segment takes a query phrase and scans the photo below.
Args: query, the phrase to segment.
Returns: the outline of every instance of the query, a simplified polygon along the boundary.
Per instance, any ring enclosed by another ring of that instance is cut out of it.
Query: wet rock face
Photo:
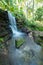
[[[43,32],[39,31],[34,31],[33,34],[33,38],[35,42],[39,45],[43,46]]]
[[[0,38],[4,38],[4,41],[9,40],[7,39],[11,38],[12,34],[12,31],[10,27],[9,26],[10,24],[8,16],[8,12],[6,11],[2,11],[4,10],[0,9]]]

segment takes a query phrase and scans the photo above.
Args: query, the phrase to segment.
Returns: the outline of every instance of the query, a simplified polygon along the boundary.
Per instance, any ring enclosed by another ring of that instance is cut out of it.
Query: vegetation
[[[16,48],[19,48],[25,41],[25,39],[21,39],[23,38],[16,40],[15,42]]]
[[[43,31],[43,7],[42,3],[43,5],[43,0],[1,0],[0,3],[0,8],[4,10],[10,11],[12,14],[12,15],[16,17],[16,18],[18,29],[21,29],[21,27],[25,27],[30,30],[35,31],[33,30],[38,31]],[[0,39],[2,42],[3,40],[4,39]]]
[[[1,0],[0,3],[0,8],[3,8],[1,9],[9,11],[16,17],[17,20],[17,24],[20,29],[21,22],[22,24],[23,22],[22,26],[26,26],[28,29],[35,30],[43,31],[43,7],[42,3],[43,5],[43,0],[39,1],[41,0],[29,0],[31,1],[27,0]],[[39,5],[40,5],[40,6],[39,7]],[[19,23],[19,24],[18,25],[18,23]]]
[[[0,65],[15,65],[13,64],[22,65],[35,65],[33,64],[38,65],[43,65],[43,35],[42,37],[43,34],[40,35],[38,32],[39,31],[43,32],[43,0],[0,0],[0,11],[1,9],[5,11],[10,11],[12,14],[16,19],[17,26],[18,30],[22,31],[21,30],[22,28],[26,31],[28,32],[29,30],[32,31],[32,34],[30,32],[30,35],[26,38],[28,39],[24,38],[21,38],[16,40],[14,39],[12,40],[11,38],[12,34],[11,29],[10,29],[9,25],[6,25],[7,24],[5,23],[10,21],[6,20],[5,19],[7,18],[3,13],[4,17],[4,20],[5,24],[6,26],[4,26],[2,25],[2,27],[0,25],[1,28],[0,29],[2,28],[0,36]],[[3,20],[2,22],[3,18],[3,17],[0,17],[0,22],[3,24]],[[9,27],[9,29],[8,30],[4,28],[6,27],[7,26],[8,27]],[[24,47],[21,47],[21,49],[20,47],[23,43],[26,43],[22,46]],[[35,41],[38,45],[34,44]],[[16,48],[20,48],[20,49],[17,50]],[[32,35],[33,35],[32,39],[31,36]],[[15,49],[14,44],[16,47]],[[11,40],[9,40],[10,37]],[[1,12],[0,13],[2,16]],[[5,32],[5,37],[4,35]],[[33,41],[34,38],[34,43]],[[7,62],[8,59],[8,64]],[[4,30],[4,34],[3,32]],[[2,33],[2,37],[1,35]],[[29,38],[30,36],[30,40]],[[8,43],[7,41],[8,39]],[[9,31],[9,34],[8,32]],[[39,45],[41,46],[38,46]]]

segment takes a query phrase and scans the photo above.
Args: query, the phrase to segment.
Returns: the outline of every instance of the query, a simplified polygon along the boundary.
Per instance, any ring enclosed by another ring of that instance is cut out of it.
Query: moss
[[[15,41],[16,48],[19,48],[25,41],[25,39],[19,39]]]
[[[3,38],[0,38],[0,42],[3,42]]]
[[[37,31],[36,33],[36,31],[31,34],[33,34],[33,38],[34,40],[38,45],[43,46],[43,32],[41,31]]]
[[[43,45],[43,41],[40,37],[37,41],[42,47]]]

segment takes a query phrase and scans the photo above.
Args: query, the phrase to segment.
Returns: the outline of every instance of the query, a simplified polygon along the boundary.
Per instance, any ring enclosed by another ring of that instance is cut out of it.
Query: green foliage
[[[42,7],[40,8],[39,8],[36,10],[35,17],[36,20],[43,21],[43,7]]]
[[[32,30],[36,30],[43,31],[43,26],[41,26],[41,24],[39,25],[40,24],[35,21],[38,20],[40,22],[41,21],[43,25],[43,7],[38,8],[35,13],[35,15],[33,10],[34,8],[33,9],[34,6],[35,4],[33,2],[34,5],[30,5],[32,4],[32,2],[30,2],[27,0],[1,0],[0,3],[0,8],[2,8],[4,10],[10,11],[13,15],[14,16],[16,17],[17,21],[18,28],[20,28],[21,22],[23,27],[25,26],[30,29]],[[29,2],[31,4],[29,5],[30,4],[27,5],[26,6],[26,1],[28,3]],[[42,2],[42,0],[41,1],[39,0],[35,0],[38,2]],[[35,16],[35,19],[32,18]],[[31,16],[31,14],[32,14],[32,15]],[[19,25],[18,26],[18,24],[19,24]]]
[[[0,38],[0,42],[3,42],[3,38]]]

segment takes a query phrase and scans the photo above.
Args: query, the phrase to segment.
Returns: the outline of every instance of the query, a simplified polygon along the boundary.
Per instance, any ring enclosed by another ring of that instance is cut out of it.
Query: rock
[[[0,65],[11,65],[9,63],[8,56],[4,54],[0,54]]]
[[[41,31],[33,31],[32,35],[33,33],[33,38],[35,42],[39,45],[43,46],[43,32]]]
[[[4,38],[4,40],[7,40],[12,37],[12,31],[10,27],[9,28],[10,22],[8,16],[8,12],[1,9],[0,10],[0,38]],[[6,36],[7,36],[7,37],[6,38]]]
[[[32,30],[28,30],[26,27],[22,27],[21,31],[27,34],[28,35],[31,31]]]
[[[8,20],[8,12],[1,9],[0,10],[0,19],[4,20]]]

